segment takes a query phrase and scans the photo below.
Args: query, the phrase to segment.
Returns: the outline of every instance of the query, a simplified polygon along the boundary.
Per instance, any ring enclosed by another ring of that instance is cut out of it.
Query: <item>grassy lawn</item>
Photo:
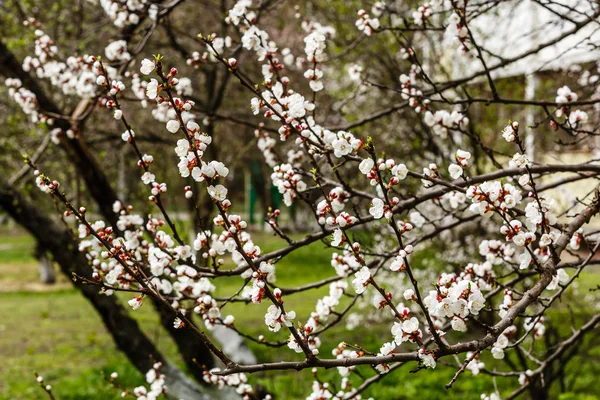
[[[128,387],[143,383],[142,377],[116,349],[95,311],[71,286],[65,277],[58,284],[49,288],[42,285],[26,286],[27,281],[37,282],[37,265],[32,256],[32,240],[24,233],[0,232],[0,367],[0,399],[44,399],[45,395],[35,382],[33,374],[38,371],[53,386],[57,399],[119,399],[118,394],[103,380],[103,375],[115,371],[119,372],[121,383]],[[385,378],[366,394],[377,399],[427,399],[450,398],[479,399],[480,394],[493,391],[494,384],[490,378],[480,375],[473,380],[469,371],[458,380],[450,393],[443,386],[452,378],[457,366],[440,362],[434,371],[408,372],[415,367],[414,363],[402,367],[401,371]],[[278,286],[291,287],[333,275],[335,271],[330,266],[330,250],[325,249],[321,242],[288,255],[277,267]],[[280,399],[304,399],[313,377],[309,370],[291,373],[265,373],[252,375],[252,382],[265,386]],[[322,337],[321,355],[329,358],[331,346],[343,341],[362,344],[371,351],[377,351],[382,342],[390,340],[391,336],[387,326],[372,326],[347,332],[341,324]],[[280,340],[287,337],[286,332],[270,333],[263,324],[264,312],[268,304],[250,305],[231,303],[223,310],[236,316],[236,323],[252,335],[264,334],[268,340]],[[159,325],[151,307],[144,306],[133,314],[140,322],[145,332],[155,340],[160,350],[169,358],[181,365],[174,345]],[[561,399],[593,399],[598,391],[595,384],[600,367],[589,363],[582,367],[573,368],[573,373],[578,375],[577,385],[570,389],[573,394],[561,395]],[[296,310],[299,321],[305,321],[318,299],[327,293],[328,287],[286,298],[286,308]],[[295,356],[287,348],[279,349],[266,348],[250,343],[260,361],[290,360]],[[255,234],[255,240],[266,253],[282,245],[281,240],[266,234]],[[240,287],[240,277],[220,281],[218,294],[230,294]],[[587,274],[580,282],[581,286],[592,287],[600,283],[599,274]],[[566,309],[552,314],[551,318],[569,318]],[[501,393],[506,394],[516,385],[516,378],[510,386],[500,387]],[[337,370],[320,372],[320,377],[337,376]],[[488,368],[493,368],[492,358],[487,353],[485,360]],[[362,373],[371,377],[370,367],[362,367]],[[586,357],[600,357],[598,349],[594,352]],[[568,365],[578,365],[577,359]]]

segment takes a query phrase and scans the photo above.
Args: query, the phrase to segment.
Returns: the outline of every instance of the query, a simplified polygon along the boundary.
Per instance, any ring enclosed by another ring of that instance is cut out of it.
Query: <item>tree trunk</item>
[[[36,248],[35,254],[37,259],[39,263],[39,267],[40,279],[42,283],[50,285],[56,283],[56,277],[53,265],[46,251],[38,242]]]

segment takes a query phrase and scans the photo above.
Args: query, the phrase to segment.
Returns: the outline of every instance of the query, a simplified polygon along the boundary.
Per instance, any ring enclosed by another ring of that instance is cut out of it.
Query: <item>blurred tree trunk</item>
[[[37,241],[35,251],[35,256],[39,263],[39,268],[40,280],[45,284],[54,284],[56,281],[56,277],[53,265],[44,247]]]

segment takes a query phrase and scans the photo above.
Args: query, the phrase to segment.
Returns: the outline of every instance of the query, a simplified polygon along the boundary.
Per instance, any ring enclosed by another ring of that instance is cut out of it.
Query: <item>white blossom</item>
[[[141,63],[140,72],[145,75],[148,75],[154,71],[155,67],[155,63],[152,61],[148,59],[143,59]]]

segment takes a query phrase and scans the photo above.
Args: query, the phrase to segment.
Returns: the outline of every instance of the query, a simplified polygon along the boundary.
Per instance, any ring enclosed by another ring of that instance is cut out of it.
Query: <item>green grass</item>
[[[121,385],[130,388],[143,383],[142,377],[116,348],[92,307],[77,291],[64,284],[56,289],[33,291],[18,290],[20,282],[37,279],[37,267],[32,255],[33,242],[26,234],[0,232],[0,288],[18,288],[0,293],[0,399],[44,399],[45,395],[35,382],[33,374],[38,371],[53,386],[57,399],[119,399],[119,394],[104,381],[103,376],[117,370]],[[378,399],[426,399],[451,398],[478,399],[481,393],[490,393],[494,386],[490,378],[483,375],[473,378],[468,371],[456,383],[450,392],[443,388],[457,370],[452,358],[439,362],[437,369],[410,373],[416,363],[405,365],[396,373],[386,377],[365,394]],[[330,265],[330,250],[318,242],[308,247],[300,249],[285,257],[277,266],[277,284],[281,287],[291,287],[331,276],[334,272]],[[279,399],[305,399],[313,377],[309,370],[298,372],[273,372],[253,374],[250,382],[264,386]],[[359,343],[368,350],[377,351],[382,342],[392,339],[387,326],[368,326],[352,331],[346,331],[342,323],[322,336],[321,356],[329,357],[332,347],[340,342]],[[596,377],[600,372],[599,364],[579,362],[584,359],[600,357],[600,349],[596,349],[570,362],[570,379],[577,375],[576,384],[559,397],[564,400],[596,398]],[[254,305],[230,303],[223,311],[236,317],[236,324],[255,337],[263,333],[269,341],[287,338],[286,332],[270,333],[264,326],[264,312],[268,304]],[[145,306],[133,313],[146,333],[167,357],[183,367],[175,346],[161,327],[151,307]],[[314,307],[316,300],[327,293],[328,287],[286,297],[286,309],[297,311],[298,321],[305,321]],[[267,348],[249,343],[259,360],[266,362],[282,360],[301,359],[286,348],[278,349]],[[265,234],[255,234],[255,240],[265,253],[283,245],[282,240]],[[237,276],[219,282],[218,295],[231,294],[241,286],[242,280]],[[570,319],[567,303],[578,308],[576,300],[566,296],[560,309],[549,316],[557,321]],[[582,291],[600,284],[600,273],[586,273],[579,282]],[[501,393],[507,394],[518,384],[514,381],[499,380]],[[507,368],[493,361],[488,352],[483,356],[488,368]],[[337,377],[336,369],[318,372],[320,378]],[[370,377],[374,373],[366,366],[360,368],[361,373]],[[569,335],[569,324],[562,324],[561,335]],[[357,384],[356,376],[350,379]]]
[[[100,373],[102,368],[126,368],[131,372],[135,371],[129,365],[125,357],[118,352],[93,309],[75,290],[41,293],[26,293],[20,292],[3,294],[0,303],[3,311],[2,332],[0,339],[0,352],[3,361],[0,365],[0,398],[7,399],[25,398],[30,399],[44,398],[45,394],[35,383],[33,373],[37,372],[46,378],[47,382],[53,385],[58,398],[107,398],[111,392],[103,382]]]

